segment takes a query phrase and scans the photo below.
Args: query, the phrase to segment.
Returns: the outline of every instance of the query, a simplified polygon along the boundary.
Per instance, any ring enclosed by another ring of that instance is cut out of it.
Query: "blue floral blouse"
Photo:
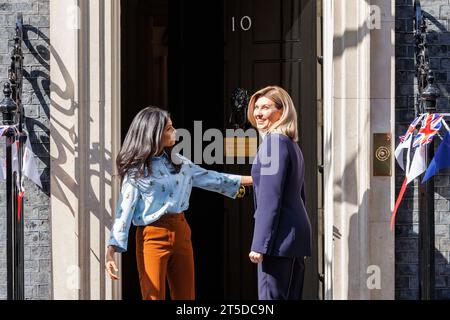
[[[178,213],[188,209],[192,187],[197,187],[207,190],[217,192],[234,199],[237,195],[241,184],[241,176],[221,173],[205,169],[193,163],[188,159],[178,154],[176,156],[183,162],[180,172],[176,173],[175,169],[166,154],[159,157],[152,157],[152,174],[136,179],[127,174],[123,180],[120,194],[115,213],[115,220],[110,234],[109,245],[115,246],[117,252],[125,252],[127,248],[129,230],[132,223],[137,226],[149,225],[165,214]]]

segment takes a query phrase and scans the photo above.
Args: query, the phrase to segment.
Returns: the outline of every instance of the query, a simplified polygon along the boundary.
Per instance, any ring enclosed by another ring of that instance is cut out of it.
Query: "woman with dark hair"
[[[176,131],[167,112],[156,107],[148,107],[140,112],[133,121],[117,158],[118,172],[122,180],[121,192],[116,209],[115,221],[112,229],[106,256],[106,269],[111,278],[115,280],[119,279],[117,275],[118,270],[114,258],[114,252],[125,252],[127,248],[128,234],[131,223],[137,226],[136,237],[136,257],[142,296],[144,300],[164,300],[166,276],[169,284],[172,300],[195,300],[194,271],[194,263],[190,229],[183,212],[188,209],[192,186],[220,193],[231,198],[236,198],[240,187],[253,184],[251,177],[220,173],[204,169],[182,156],[171,152],[175,143]]]

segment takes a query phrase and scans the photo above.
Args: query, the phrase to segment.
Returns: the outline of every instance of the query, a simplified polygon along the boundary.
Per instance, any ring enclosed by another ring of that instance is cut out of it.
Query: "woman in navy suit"
[[[255,224],[252,245],[249,257],[252,262],[258,264],[258,292],[260,300],[300,300],[302,295],[305,263],[305,257],[311,255],[311,227],[305,206],[304,167],[304,159],[298,144],[297,115],[292,99],[284,89],[276,86],[269,86],[255,93],[250,100],[248,111],[248,118],[250,122],[258,131],[263,139],[252,167],[252,175],[254,184],[255,206]]]

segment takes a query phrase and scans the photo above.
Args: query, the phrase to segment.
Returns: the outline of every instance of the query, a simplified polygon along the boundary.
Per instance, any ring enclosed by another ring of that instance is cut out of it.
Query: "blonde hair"
[[[253,127],[257,128],[254,112],[255,104],[259,98],[264,97],[269,99],[274,102],[277,109],[283,111],[282,115],[278,121],[271,125],[271,127],[261,133],[267,134],[272,132],[284,134],[296,142],[298,142],[297,113],[291,97],[285,90],[277,86],[269,86],[260,90],[253,95],[250,100],[247,115],[249,121]]]

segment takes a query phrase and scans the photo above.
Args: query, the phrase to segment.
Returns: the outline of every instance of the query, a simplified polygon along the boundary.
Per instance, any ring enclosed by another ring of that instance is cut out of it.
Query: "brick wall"
[[[24,62],[25,74],[23,100],[27,118],[26,127],[29,133],[33,150],[37,157],[38,170],[41,174],[42,190],[26,178],[25,185],[26,192],[24,201],[25,237],[25,293],[26,299],[51,299],[51,244],[49,208],[50,204],[49,191],[50,186],[49,177],[49,103],[49,66],[50,62],[49,43],[49,0],[2,0],[0,4],[0,75],[1,91],[7,78],[7,72],[10,61],[10,52],[12,48],[16,15],[17,12],[22,12],[24,16],[25,31],[25,40],[23,45],[25,56]],[[6,299],[6,195],[6,182],[0,182],[0,299]],[[4,137],[0,146],[0,154],[4,157]],[[0,92],[0,100],[4,94]]]
[[[415,83],[413,20],[414,19],[413,0],[396,0],[396,136],[403,134],[409,124],[414,118],[414,97],[417,91]],[[417,180],[414,187],[409,186],[397,216],[396,225],[396,299],[419,299],[418,231],[419,232]],[[428,37],[431,68],[435,71],[436,80],[441,90],[441,96],[437,103],[438,112],[450,112],[449,96],[450,88],[450,5],[448,0],[421,0],[423,10],[431,20],[428,30]],[[436,299],[450,299],[450,266],[449,262],[450,242],[450,216],[449,212],[450,186],[450,171],[442,171],[435,179],[435,218],[436,254],[435,258],[436,270]],[[396,165],[396,197],[404,178],[404,172]],[[435,141],[438,146],[439,141]]]

